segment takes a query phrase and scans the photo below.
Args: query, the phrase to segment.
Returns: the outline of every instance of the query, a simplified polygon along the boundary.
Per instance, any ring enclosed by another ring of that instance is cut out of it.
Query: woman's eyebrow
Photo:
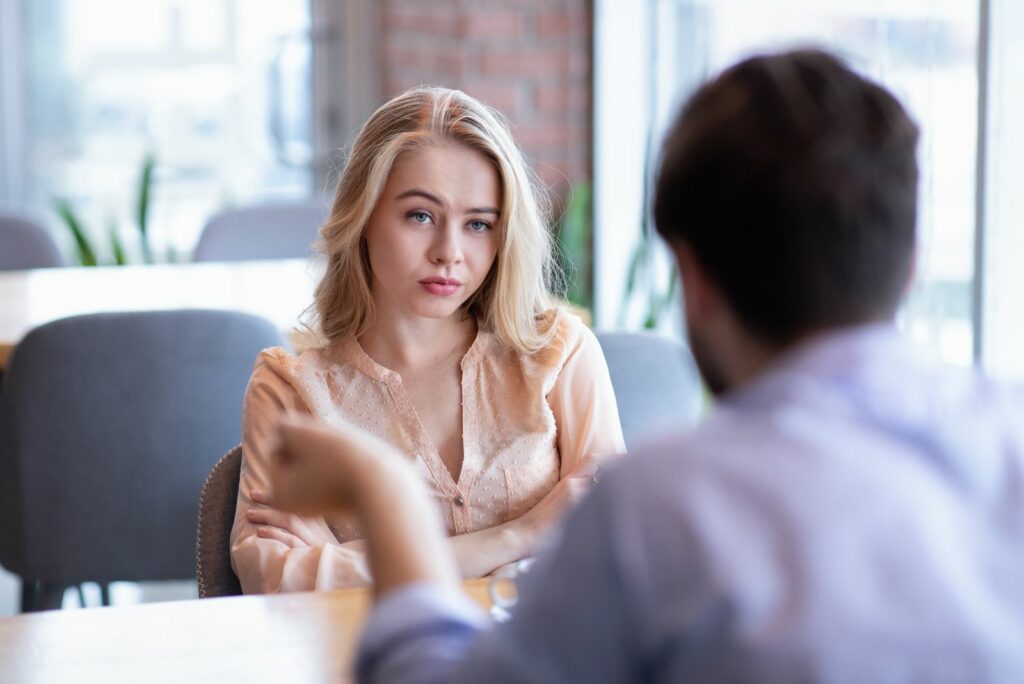
[[[399,200],[410,197],[421,197],[439,206],[444,207],[447,205],[437,196],[423,190],[417,189],[411,189],[397,195],[394,199]]]
[[[447,205],[436,195],[420,189],[411,189],[401,193],[395,197],[395,201],[411,197],[421,197],[443,208],[447,208]],[[471,207],[464,212],[467,214],[490,214],[496,216],[500,216],[500,210],[493,207]]]

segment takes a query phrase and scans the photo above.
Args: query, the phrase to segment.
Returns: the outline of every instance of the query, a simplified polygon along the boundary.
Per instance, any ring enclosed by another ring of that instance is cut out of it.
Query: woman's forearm
[[[533,547],[534,534],[527,526],[516,520],[489,528],[459,535],[449,538],[457,566],[463,578],[475,578],[484,576],[504,565],[521,559],[531,554]]]

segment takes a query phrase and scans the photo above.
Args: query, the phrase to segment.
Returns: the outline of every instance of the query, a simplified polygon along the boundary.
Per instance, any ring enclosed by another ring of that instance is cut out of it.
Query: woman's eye
[[[479,220],[469,222],[469,228],[476,232],[483,232],[491,228],[490,224],[484,221]]]
[[[431,217],[427,212],[411,212],[408,216],[412,221],[416,223],[425,224],[430,223]]]

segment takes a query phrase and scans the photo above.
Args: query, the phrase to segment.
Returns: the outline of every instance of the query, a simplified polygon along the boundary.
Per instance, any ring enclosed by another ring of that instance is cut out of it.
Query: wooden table
[[[244,682],[333,683],[350,681],[354,648],[369,605],[369,591],[362,589],[329,592],[221,598],[120,607],[35,613],[0,619],[0,683],[30,684],[80,682],[183,683]],[[482,605],[488,606],[486,579],[465,581],[465,590]]]
[[[63,268],[0,272],[0,371],[4,368],[15,345],[33,327],[60,318],[84,313],[192,308],[236,310],[260,315],[272,321],[284,332],[292,331],[299,324],[299,317],[313,301],[313,291],[322,271],[320,263],[303,260],[272,260],[267,261],[89,268]]]

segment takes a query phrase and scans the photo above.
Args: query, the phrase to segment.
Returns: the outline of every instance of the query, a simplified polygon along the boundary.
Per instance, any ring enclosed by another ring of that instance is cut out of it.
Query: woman
[[[594,335],[574,316],[557,308],[546,287],[553,274],[552,247],[523,157],[502,120],[493,111],[461,92],[438,88],[416,88],[381,106],[360,132],[338,186],[330,218],[321,231],[328,264],[314,301],[324,345],[293,356],[278,348],[262,351],[247,390],[243,421],[243,460],[231,551],[234,568],[246,593],[340,588],[370,581],[360,532],[344,517],[302,518],[275,510],[268,471],[277,420],[286,412],[306,413],[341,430],[368,433],[400,453],[411,459],[439,505],[462,576],[481,576],[530,554],[567,505],[584,492],[593,456],[625,452],[607,367]]]

